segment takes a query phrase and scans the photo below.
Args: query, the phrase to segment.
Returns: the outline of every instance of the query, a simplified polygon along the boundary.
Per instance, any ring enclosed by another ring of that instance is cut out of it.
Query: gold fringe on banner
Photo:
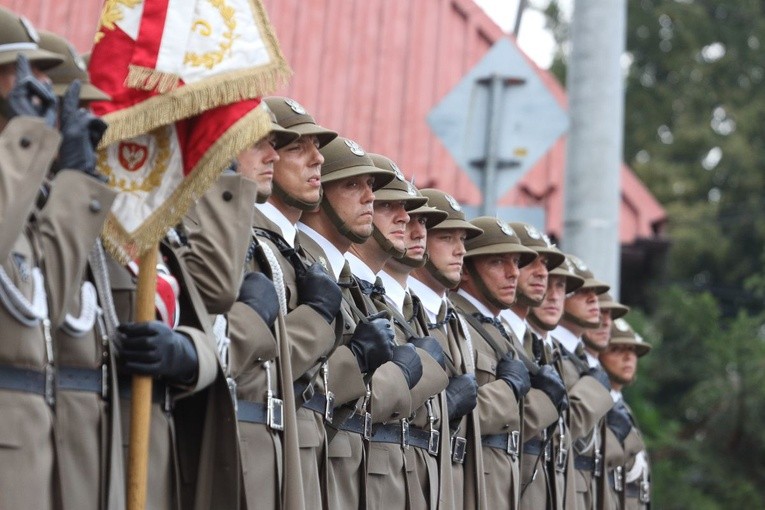
[[[131,107],[113,112],[103,116],[104,121],[108,123],[108,127],[98,146],[102,148],[115,142],[131,138],[153,130],[162,125],[169,124],[214,108],[239,101],[268,95],[278,88],[286,84],[292,72],[287,63],[281,60],[259,68],[251,68],[219,75],[193,84],[181,86],[166,94],[152,97]]]
[[[128,67],[128,75],[124,84],[128,87],[143,90],[155,90],[161,95],[176,89],[180,81],[180,76],[170,73],[162,72],[158,70],[130,64]]]
[[[246,114],[232,125],[221,137],[212,144],[182,183],[162,205],[150,215],[138,229],[131,233],[126,232],[117,218],[110,212],[102,232],[103,245],[117,260],[124,264],[136,258],[142,253],[153,246],[166,235],[169,228],[178,224],[182,219],[191,205],[208,190],[221,173],[235,156],[271,131],[271,118],[263,107],[259,106]]]

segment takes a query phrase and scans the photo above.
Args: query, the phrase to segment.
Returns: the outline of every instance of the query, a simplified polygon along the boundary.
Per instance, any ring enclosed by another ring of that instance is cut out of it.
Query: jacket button
[[[102,207],[100,201],[96,199],[92,199],[89,205],[89,210],[94,213],[97,213],[101,211]]]
[[[234,197],[230,191],[224,191],[222,195],[223,200],[228,202],[229,201]]]
[[[26,137],[22,137],[20,140],[20,146],[25,149],[31,146],[31,140],[30,140]]]

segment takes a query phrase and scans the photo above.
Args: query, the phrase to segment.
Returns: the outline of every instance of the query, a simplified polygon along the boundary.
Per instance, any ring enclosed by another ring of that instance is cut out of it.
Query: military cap
[[[468,258],[481,255],[500,254],[520,254],[519,267],[522,267],[532,262],[537,257],[537,253],[533,250],[524,246],[515,232],[505,221],[495,217],[483,216],[473,219],[470,223],[481,229],[483,233],[471,239],[467,240],[465,244],[466,252],[464,257]]]
[[[64,56],[39,48],[40,37],[33,25],[24,17],[16,14],[0,6],[0,65],[15,63],[18,55],[24,55],[32,63],[41,69],[48,69],[64,61]]]
[[[284,128],[297,132],[301,136],[316,136],[319,142],[319,147],[323,147],[337,137],[337,133],[327,129],[317,124],[312,116],[308,114],[304,107],[296,101],[290,98],[279,96],[272,96],[264,99],[265,102],[275,115],[277,123]]]
[[[607,292],[606,292],[599,295],[599,306],[601,310],[607,309],[611,311],[611,319],[617,319],[622,317],[628,313],[630,309],[629,307],[618,302]]]
[[[261,101],[260,105],[269,115],[271,122],[271,129],[270,134],[273,134],[275,138],[275,143],[274,148],[277,150],[291,143],[299,138],[300,134],[295,131],[286,129],[277,122],[276,116],[265,101]]]
[[[609,342],[609,346],[615,346],[620,345],[633,346],[638,357],[642,357],[650,351],[653,346],[643,341],[642,337],[633,330],[629,324],[623,319],[619,318],[614,320],[611,329],[611,337]]]
[[[533,226],[527,223],[515,222],[508,223],[520,240],[523,245],[534,250],[537,254],[547,256],[547,261],[546,268],[550,270],[561,265],[565,259],[565,255],[556,248],[550,242],[548,237],[541,233]]]
[[[448,218],[448,213],[431,206],[428,202],[425,203],[425,204],[415,209],[408,211],[410,215],[419,215],[424,217],[426,222],[426,229],[430,229],[435,227]],[[425,198],[426,201],[430,200],[423,195],[421,191],[415,187],[413,183],[410,183],[419,197]]]
[[[320,150],[325,160],[321,169],[321,180],[323,184],[354,176],[367,175],[374,177],[373,189],[377,190],[392,181],[395,177],[394,171],[376,167],[372,159],[359,144],[352,140],[338,136]]]
[[[593,274],[582,260],[575,256],[570,254],[566,254],[566,259],[564,263],[567,270],[584,279],[584,284],[577,290],[594,290],[595,293],[599,295],[607,292],[610,288],[608,285],[594,278]]]
[[[432,228],[437,229],[465,229],[467,239],[473,238],[481,234],[482,230],[466,220],[460,205],[452,196],[442,191],[430,188],[420,190],[421,194],[428,199],[427,205],[447,214],[447,217]]]
[[[70,43],[62,37],[51,32],[41,30],[39,34],[39,47],[44,50],[64,56],[64,61],[60,64],[47,70],[46,73],[53,83],[53,89],[57,96],[62,97],[73,80],[80,80],[81,84],[80,101],[107,101],[111,99],[105,92],[91,84],[86,65],[84,60]]]
[[[375,167],[394,172],[394,178],[389,182],[375,191],[375,201],[399,201],[403,202],[406,210],[410,211],[423,205],[427,202],[427,198],[417,194],[414,186],[406,180],[403,174],[396,164],[388,158],[378,154],[368,153]]]
[[[564,262],[563,264],[548,271],[550,276],[561,276],[565,278],[565,286],[566,284],[565,292],[568,294],[577,290],[583,285],[585,280],[581,277],[567,269],[567,264]]]

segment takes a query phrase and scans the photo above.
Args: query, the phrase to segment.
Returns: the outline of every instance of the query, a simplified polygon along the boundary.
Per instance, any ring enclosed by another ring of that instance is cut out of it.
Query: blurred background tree
[[[640,361],[640,378],[626,393],[652,449],[655,506],[664,509],[765,508],[765,226],[765,85],[765,3],[758,0],[717,1],[711,0],[630,0],[628,4],[627,52],[623,58],[626,82],[624,159],[668,210],[671,245],[663,277],[652,284],[648,309],[632,311],[627,318],[655,349]],[[569,26],[555,0],[545,12],[559,47],[552,71],[565,83]]]

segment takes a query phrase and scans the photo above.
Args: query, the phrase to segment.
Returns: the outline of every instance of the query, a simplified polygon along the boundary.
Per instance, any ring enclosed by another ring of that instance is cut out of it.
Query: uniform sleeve
[[[333,325],[327,323],[321,315],[308,305],[300,305],[285,316],[286,328],[290,344],[290,350],[293,376],[296,380],[312,367],[316,365],[317,361],[331,351],[335,342],[335,331]]]
[[[374,372],[371,385],[371,407],[372,419],[374,423],[387,422],[409,417],[412,412],[411,394],[404,375],[397,365],[391,362],[386,362]]]
[[[614,403],[610,394],[601,383],[591,376],[583,376],[569,389],[569,424],[572,436],[574,440],[581,438],[590,433],[600,420],[611,408]]]
[[[227,312],[236,300],[241,283],[245,259],[251,237],[252,214],[257,192],[256,183],[244,178],[240,175],[225,175],[220,177],[213,187],[202,197],[188,213],[183,223],[188,237],[188,248],[182,255],[187,267],[194,277],[197,288],[209,312],[215,314]]]
[[[227,315],[229,326],[229,336],[231,343],[229,350],[229,363],[232,375],[236,377],[251,366],[257,360],[270,360],[276,358],[278,347],[276,338],[257,312],[244,303],[236,302]]]
[[[352,402],[364,396],[366,392],[366,387],[356,359],[350,349],[346,346],[339,346],[328,359],[329,379],[329,389],[335,394],[335,400],[337,405]]]
[[[524,398],[524,438],[534,437],[540,433],[549,426],[557,421],[559,416],[556,408],[546,394],[542,391],[533,387]]]
[[[432,396],[436,395],[445,389],[448,384],[448,378],[445,372],[432,356],[422,349],[416,347],[416,351],[420,358],[422,365],[422,376],[416,385],[410,390],[411,394],[411,405],[413,410],[419,409]]]
[[[38,216],[38,221],[45,261],[45,268],[51,321],[55,328],[60,326],[83,277],[88,255],[101,232],[105,221],[117,193],[95,179],[81,172],[72,170],[65,170],[58,173],[53,182],[51,194],[45,206]]]
[[[218,372],[218,361],[214,346],[214,339],[203,331],[189,326],[179,326],[176,330],[189,338],[193,344],[197,354],[199,364],[198,369],[197,379],[194,385],[188,388],[186,394],[196,393],[212,384],[216,377]]]
[[[485,435],[504,433],[514,430],[520,430],[520,415],[518,402],[513,391],[506,382],[501,379],[479,386],[476,411],[478,413],[481,433]]]

